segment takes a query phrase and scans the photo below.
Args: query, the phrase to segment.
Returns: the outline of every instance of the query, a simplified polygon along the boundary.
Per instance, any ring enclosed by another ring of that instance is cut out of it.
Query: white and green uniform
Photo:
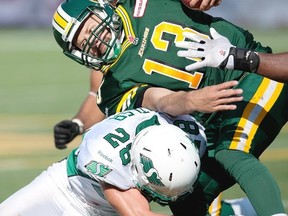
[[[90,128],[85,134],[82,142],[79,148],[73,150],[68,157],[60,162],[55,163],[28,185],[21,190],[10,197],[0,205],[0,215],[8,215],[21,213],[22,216],[48,216],[67,215],[72,216],[83,215],[99,215],[112,216],[117,214],[104,197],[103,193],[98,181],[102,181],[115,186],[122,190],[127,190],[135,187],[130,168],[130,150],[134,139],[138,132],[149,126],[163,124],[173,124],[178,126],[189,134],[194,143],[199,146],[199,153],[201,157],[204,153],[206,148],[206,138],[204,132],[204,128],[196,122],[194,118],[188,115],[179,116],[174,118],[169,116],[142,108],[127,111],[110,117]]]

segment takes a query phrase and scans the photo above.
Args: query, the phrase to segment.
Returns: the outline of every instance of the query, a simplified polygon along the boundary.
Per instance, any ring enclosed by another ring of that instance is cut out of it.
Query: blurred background
[[[268,0],[243,0],[239,1],[233,0],[224,0],[220,6],[211,9],[208,13],[218,16],[221,16],[238,25],[248,27],[267,28],[287,28],[288,24],[288,15],[287,11],[288,5],[288,0],[278,0],[272,2]],[[41,27],[50,26],[51,21],[51,17],[61,0],[0,0],[0,27]]]
[[[61,1],[57,0],[0,0],[0,131],[0,203],[12,193],[28,183],[44,169],[52,163],[65,157],[80,141],[80,136],[70,144],[66,150],[58,150],[54,147],[53,136],[53,126],[58,122],[64,119],[71,119],[78,110],[80,104],[86,96],[89,90],[89,70],[84,68],[70,60],[62,54],[53,37],[51,29],[51,19],[56,8]],[[267,0],[224,0],[221,5],[207,12],[216,16],[220,16],[234,23],[251,31],[257,40],[270,47],[276,52],[288,51],[288,0],[271,1]],[[279,183],[282,193],[283,200],[288,212],[288,170],[284,164],[288,164],[288,129],[286,125],[274,142],[263,155],[261,159],[268,167]],[[243,192],[236,186],[224,193],[226,198],[235,198],[244,196]],[[158,211],[168,211],[160,207]]]

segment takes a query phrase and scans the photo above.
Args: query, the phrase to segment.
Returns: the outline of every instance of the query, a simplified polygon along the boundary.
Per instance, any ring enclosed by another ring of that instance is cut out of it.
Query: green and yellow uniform
[[[269,47],[265,47],[255,41],[251,33],[220,18],[216,18],[201,12],[187,9],[177,0],[129,1],[119,1],[116,11],[123,21],[125,36],[122,46],[122,51],[120,56],[110,67],[102,68],[105,74],[104,81],[99,92],[99,107],[108,116],[117,112],[140,106],[145,90],[151,86],[165,87],[175,91],[180,90],[192,91],[209,85],[217,84],[230,80],[239,80],[239,88],[243,89],[244,100],[237,104],[237,110],[209,114],[201,113],[192,113],[206,128],[208,143],[209,154],[203,166],[203,173],[200,177],[200,186],[196,191],[195,196],[187,200],[187,205],[183,203],[171,205],[172,211],[177,215],[201,215],[206,207],[219,193],[237,182],[246,193],[253,204],[261,199],[260,203],[265,203],[265,206],[254,206],[259,215],[270,215],[277,211],[284,211],[277,185],[267,170],[257,159],[276,137],[287,120],[288,115],[287,111],[288,97],[287,85],[273,81],[255,74],[240,71],[222,70],[215,68],[204,68],[198,71],[190,72],[185,71],[185,66],[192,63],[190,59],[180,58],[176,55],[179,48],[175,47],[174,42],[186,40],[182,34],[185,30],[208,38],[210,26],[214,28],[229,39],[232,44],[238,47],[247,48],[262,52],[273,52]],[[271,187],[271,191],[255,189],[263,186],[260,181],[264,178]]]

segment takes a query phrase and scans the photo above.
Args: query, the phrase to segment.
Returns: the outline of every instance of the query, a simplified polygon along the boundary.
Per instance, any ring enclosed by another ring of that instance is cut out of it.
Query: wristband
[[[259,66],[260,60],[258,53],[247,49],[231,47],[229,53],[229,57],[231,54],[234,58],[234,68],[235,70],[239,70],[251,72],[255,72],[257,71]]]
[[[72,122],[76,123],[79,127],[79,134],[83,134],[84,130],[84,125],[82,121],[80,119],[74,118],[73,120],[72,118]]]
[[[89,95],[95,97],[96,99],[97,95],[95,92],[92,91],[89,91]]]

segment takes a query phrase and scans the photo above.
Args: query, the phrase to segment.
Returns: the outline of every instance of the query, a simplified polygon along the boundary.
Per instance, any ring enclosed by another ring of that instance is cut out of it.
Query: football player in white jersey
[[[204,154],[206,147],[206,138],[203,127],[192,117],[188,115],[173,117],[143,108],[123,112],[112,116],[93,126],[87,130],[79,147],[73,150],[67,158],[52,165],[25,187],[18,191],[0,204],[0,215],[10,216],[14,215],[31,216],[50,216],[67,215],[71,216],[86,215],[101,215],[106,216],[121,215],[132,216],[163,215],[150,211],[149,202],[154,201],[162,205],[175,201],[192,192],[200,171],[200,157]]]

